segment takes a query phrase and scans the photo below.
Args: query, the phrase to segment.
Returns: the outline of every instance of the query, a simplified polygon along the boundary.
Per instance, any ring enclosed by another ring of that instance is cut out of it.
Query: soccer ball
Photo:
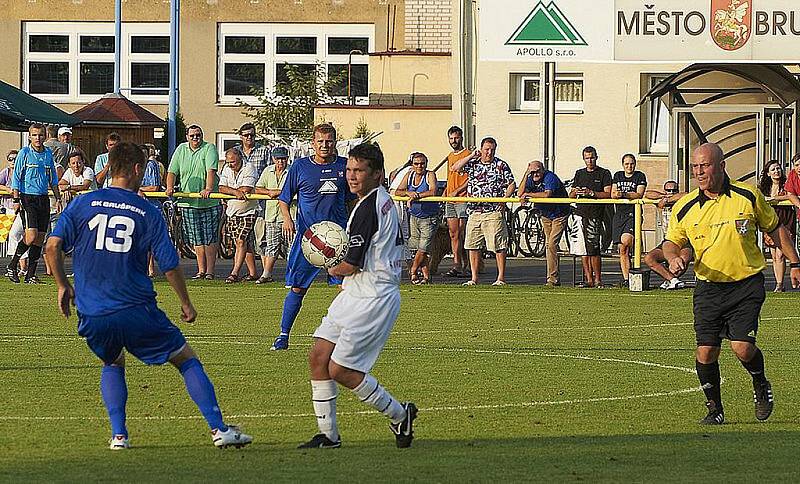
[[[346,254],[348,246],[348,237],[346,232],[342,227],[335,223],[330,221],[322,221],[312,225],[302,234],[301,248],[306,259],[313,265],[320,268],[330,268],[342,261]]]

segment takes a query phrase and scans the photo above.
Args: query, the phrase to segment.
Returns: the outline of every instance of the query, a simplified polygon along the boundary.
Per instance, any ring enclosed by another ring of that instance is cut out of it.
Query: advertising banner
[[[745,62],[768,63],[797,63],[800,58],[800,0],[705,0],[689,2],[682,0],[659,0],[652,3],[632,0],[616,0],[615,25],[615,60],[622,61],[657,62],[661,61],[696,62]]]
[[[479,58],[484,61],[581,62],[718,62],[797,63],[800,58],[800,0],[550,0],[481,0],[479,4]]]
[[[553,61],[569,62],[586,61],[610,61],[612,56],[613,21],[614,0],[481,0],[479,4],[479,56],[481,60],[498,61],[532,61],[536,62]]]

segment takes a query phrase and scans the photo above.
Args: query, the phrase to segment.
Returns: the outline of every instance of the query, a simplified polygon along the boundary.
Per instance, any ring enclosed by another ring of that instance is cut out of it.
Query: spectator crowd
[[[628,285],[635,246],[636,213],[632,204],[536,203],[548,198],[635,200],[645,198],[658,200],[657,232],[666,233],[673,205],[683,196],[676,181],[668,180],[661,189],[649,188],[646,175],[637,169],[636,156],[625,153],[615,174],[598,164],[600,158],[596,149],[587,145],[581,153],[584,164],[567,184],[539,160],[530,161],[518,185],[508,163],[498,156],[498,141],[486,136],[476,148],[465,148],[463,131],[455,125],[446,132],[450,152],[433,168],[426,153],[412,152],[405,164],[388,175],[390,193],[409,200],[396,202],[408,251],[408,275],[412,284],[432,283],[443,255],[452,252],[452,266],[441,272],[445,278],[463,278],[465,286],[478,285],[486,256],[495,258],[497,271],[493,286],[506,286],[506,260],[512,235],[508,228],[507,204],[501,201],[437,202],[423,200],[434,195],[491,199],[515,197],[521,205],[534,205],[541,224],[546,264],[546,287],[562,285],[559,262],[560,241],[567,237],[569,253],[581,259],[583,279],[578,286],[604,288],[602,258],[611,240],[618,254],[622,286]],[[224,281],[229,284],[252,281],[256,284],[273,282],[276,259],[287,256],[289,244],[282,229],[283,215],[277,204],[248,197],[255,194],[278,199],[291,163],[289,147],[261,144],[253,123],[245,123],[237,130],[241,142],[226,151],[220,161],[217,147],[204,139],[203,129],[197,125],[187,127],[186,141],[178,146],[170,160],[163,160],[153,144],[140,145],[148,161],[140,192],[164,191],[169,198],[177,191],[197,193],[198,198],[180,198],[176,203],[184,236],[196,256],[195,280],[214,280],[222,230],[234,243],[233,267]],[[112,179],[107,152],[123,139],[113,131],[105,137],[105,151],[90,162],[81,148],[73,143],[71,128],[33,125],[31,131],[47,132],[41,149],[28,147],[7,152],[7,167],[0,171],[0,186],[5,188],[0,209],[7,214],[19,211],[19,201],[11,194],[16,180],[25,179],[19,172],[33,155],[51,153],[56,183],[49,192],[49,217],[45,237],[57,220],[60,212],[80,192],[111,186]],[[800,206],[800,154],[793,159],[793,168],[786,174],[779,161],[766,162],[758,181],[758,189],[770,200],[788,200],[793,205],[775,207],[781,221],[795,237],[797,220],[795,208]],[[17,216],[8,235],[7,254],[13,260],[7,271],[8,278],[34,283],[40,282],[26,261],[37,242],[27,236],[28,225]],[[661,289],[679,289],[685,287],[680,274],[670,273],[660,244],[646,254],[643,261],[664,280]],[[785,257],[766,234],[762,242],[772,255],[776,293],[784,290]],[[691,247],[680,252],[687,264],[692,258]],[[446,179],[440,182],[435,173],[445,166]],[[231,196],[226,201],[210,196],[216,192]],[[151,258],[149,272],[152,277],[157,271]],[[163,199],[151,198],[151,203],[160,206]],[[291,218],[296,217],[296,206],[291,206]],[[18,254],[20,242],[28,250]],[[258,273],[257,258],[261,260],[262,272]]]

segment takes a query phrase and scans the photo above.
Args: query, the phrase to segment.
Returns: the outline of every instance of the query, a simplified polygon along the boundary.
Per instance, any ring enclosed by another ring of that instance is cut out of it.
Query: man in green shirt
[[[189,198],[179,200],[178,205],[181,212],[183,229],[188,241],[194,248],[197,258],[198,272],[192,279],[213,279],[219,240],[219,229],[221,214],[220,200],[208,198],[218,189],[218,154],[215,145],[204,141],[202,127],[193,124],[187,128],[187,142],[181,144],[176,148],[168,167],[166,183],[166,196],[171,197],[175,191],[176,180],[180,183],[180,190],[186,192],[199,193],[202,198]]]

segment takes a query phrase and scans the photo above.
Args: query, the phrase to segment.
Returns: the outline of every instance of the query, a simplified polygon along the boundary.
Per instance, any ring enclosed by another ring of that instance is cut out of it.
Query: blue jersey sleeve
[[[157,209],[148,210],[147,215],[152,221],[154,225],[149,229],[152,235],[151,244],[151,249],[161,271],[166,272],[176,268],[179,264],[179,257],[175,248],[169,236],[165,221]]]
[[[57,186],[59,182],[58,175],[55,164],[52,154],[48,159],[49,163],[49,168],[50,178],[49,182],[51,187],[53,186]]]
[[[75,236],[77,232],[75,227],[74,214],[80,203],[70,203],[67,207],[60,215],[56,224],[50,235],[62,239],[62,250],[65,252],[71,252],[75,243]]]
[[[296,163],[290,166],[286,176],[284,184],[280,194],[277,200],[282,201],[288,205],[297,193],[298,187],[298,181],[299,163]]]
[[[28,148],[24,146],[18,153],[15,166],[13,173],[11,184],[11,190],[19,190],[21,185],[22,176],[25,171],[25,166],[27,162]]]

